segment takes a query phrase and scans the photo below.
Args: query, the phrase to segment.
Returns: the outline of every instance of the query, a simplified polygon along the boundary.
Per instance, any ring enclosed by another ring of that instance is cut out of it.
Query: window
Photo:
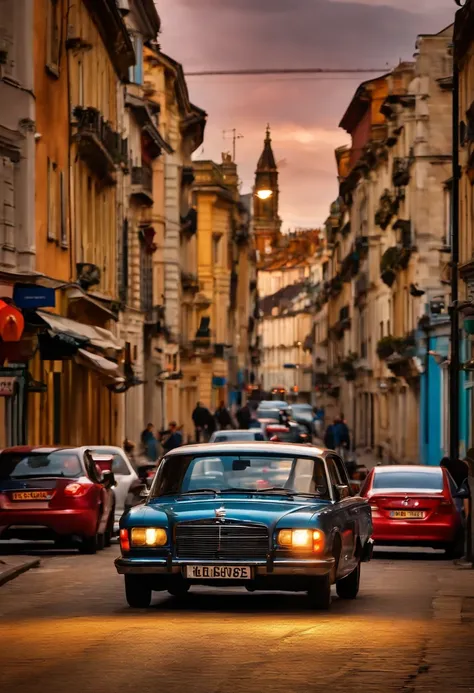
[[[218,266],[220,263],[220,237],[213,237],[213,247],[212,245],[213,256],[212,261],[213,259],[213,266]]]
[[[61,0],[49,0],[48,5],[47,28],[47,41],[46,64],[47,69],[53,76],[58,77],[59,75],[60,49],[60,43],[61,39],[60,35],[61,19]]]
[[[66,177],[62,171],[60,175],[60,241],[61,247],[66,248],[68,247],[68,235],[67,212],[67,182]]]
[[[141,310],[147,312],[151,310],[153,306],[153,264],[152,255],[145,242],[142,239],[140,248],[141,254],[140,270],[141,292]]]
[[[432,471],[414,471],[402,472],[397,470],[380,472],[375,470],[373,485],[373,489],[382,489],[386,490],[391,489],[399,489],[405,491],[422,491],[442,491],[443,483],[442,474],[440,468]]]
[[[51,241],[56,241],[58,237],[57,229],[59,220],[58,209],[58,178],[57,165],[48,158],[47,163],[47,193],[48,219],[47,238]]]
[[[122,236],[120,250],[119,277],[119,287],[120,285],[119,294],[120,300],[125,304],[127,303],[128,295],[128,285],[129,263],[128,224],[128,219],[124,219],[122,225]]]
[[[136,62],[134,66],[130,67],[129,72],[129,77],[130,81],[134,83],[139,85],[143,84],[143,40],[141,35],[135,34],[132,38],[132,40],[134,47],[136,59]]]
[[[444,197],[445,219],[445,227],[444,242],[447,247],[451,247],[452,237],[452,190],[451,183],[444,188]]]

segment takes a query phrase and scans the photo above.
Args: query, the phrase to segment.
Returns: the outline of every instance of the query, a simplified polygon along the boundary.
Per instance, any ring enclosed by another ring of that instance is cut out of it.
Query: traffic
[[[251,420],[247,429],[223,428],[212,433],[206,443],[179,446],[166,452],[157,463],[137,458],[119,447],[100,445],[74,448],[16,447],[0,451],[0,542],[51,541],[57,549],[74,549],[91,555],[111,545],[113,537],[119,537],[121,556],[114,561],[117,572],[124,577],[125,594],[129,607],[146,608],[151,604],[154,591],[183,597],[196,585],[244,587],[248,592],[272,590],[306,592],[312,608],[329,609],[332,584],[341,599],[353,599],[358,595],[362,563],[371,559],[374,546],[442,548],[450,559],[463,555],[466,488],[456,483],[446,467],[378,465],[369,471],[348,459],[348,451],[332,451],[318,438],[315,418],[310,405],[268,400],[251,407]]]

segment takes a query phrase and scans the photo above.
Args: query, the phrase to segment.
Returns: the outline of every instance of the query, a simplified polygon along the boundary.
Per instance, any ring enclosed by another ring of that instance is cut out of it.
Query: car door
[[[95,491],[94,496],[96,500],[98,515],[98,533],[103,534],[106,529],[107,523],[112,507],[113,492],[109,489],[106,489],[102,481],[102,475],[89,451],[87,449],[84,453],[84,460],[86,472],[88,477],[95,487]]]
[[[359,534],[358,525],[358,507],[359,503],[352,494],[351,488],[342,462],[338,456],[334,454],[329,454],[326,458],[327,465],[334,496],[336,500],[337,515],[342,544],[341,558],[339,564],[339,572],[345,573],[349,572],[354,568],[356,561],[355,557],[356,547],[356,541]]]
[[[115,477],[116,485],[114,488],[115,500],[115,515],[120,517],[123,513],[126,498],[132,482],[138,478],[138,477],[132,470],[122,454],[115,452],[113,455],[112,471]]]

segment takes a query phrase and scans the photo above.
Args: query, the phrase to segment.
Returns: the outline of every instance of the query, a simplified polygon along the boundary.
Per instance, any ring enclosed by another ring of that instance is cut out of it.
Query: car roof
[[[439,474],[441,471],[441,467],[436,466],[414,465],[387,465],[383,466],[378,466],[374,468],[374,472],[380,474],[392,472],[399,472],[403,473],[412,472],[422,472],[435,474]]]
[[[91,448],[87,446],[16,446],[5,448],[0,451],[0,454],[9,454],[13,453],[22,454],[29,454],[33,453],[38,454],[48,454],[53,452],[66,451],[75,451],[82,452]]]
[[[188,445],[173,449],[166,454],[166,459],[178,455],[186,455],[209,454],[213,456],[217,454],[223,454],[231,452],[238,453],[262,453],[288,455],[299,455],[319,457],[325,454],[325,450],[309,444],[282,443],[261,441],[237,442],[229,441],[229,442]]]

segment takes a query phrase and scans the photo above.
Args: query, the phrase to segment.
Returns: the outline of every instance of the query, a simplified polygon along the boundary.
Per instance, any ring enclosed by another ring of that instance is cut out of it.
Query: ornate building
[[[254,199],[254,229],[257,250],[261,260],[265,254],[271,252],[272,246],[276,244],[280,233],[281,223],[279,216],[279,201],[278,170],[271,144],[270,127],[267,125],[266,137],[264,143],[264,148],[258,163],[255,176]]]

